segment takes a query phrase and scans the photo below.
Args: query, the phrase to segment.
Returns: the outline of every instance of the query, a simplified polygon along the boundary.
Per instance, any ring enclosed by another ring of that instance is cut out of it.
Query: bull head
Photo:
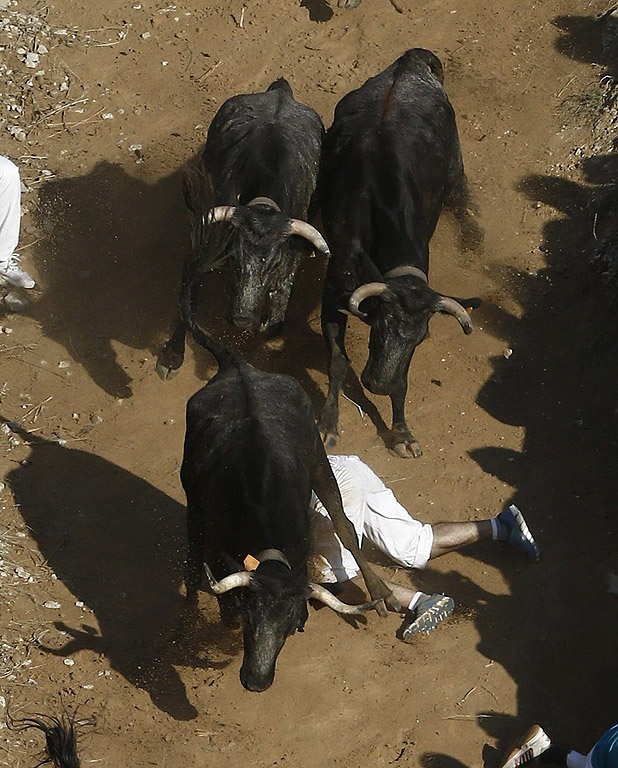
[[[208,223],[227,222],[232,225],[234,234],[225,248],[230,270],[229,290],[231,303],[229,315],[230,322],[239,328],[257,330],[265,314],[266,331],[270,336],[281,332],[296,270],[300,261],[300,254],[297,249],[288,247],[291,236],[298,236],[310,243],[314,250],[329,255],[328,245],[316,228],[304,221],[287,217],[272,199],[258,196],[247,205],[231,206],[218,206],[210,210],[207,216]],[[266,304],[268,311],[264,312]]]
[[[243,616],[243,638],[244,652],[240,675],[241,682],[246,689],[253,691],[265,691],[273,682],[277,658],[287,638],[296,631],[302,631],[308,615],[306,600],[313,597],[339,613],[361,615],[374,606],[375,602],[352,606],[342,602],[320,585],[308,584],[305,577],[294,574],[284,558],[274,554],[265,558],[261,555],[259,568],[255,572],[241,571],[229,575],[217,581],[206,564],[205,571],[210,590],[218,597],[236,588],[243,589],[241,604]]]
[[[465,334],[470,334],[473,329],[471,318],[463,305],[476,306],[480,303],[477,299],[461,300],[439,294],[428,287],[426,275],[418,268],[406,265],[385,273],[386,282],[373,282],[362,285],[349,296],[348,304],[349,312],[371,325],[369,348],[369,358],[361,377],[364,386],[375,394],[390,394],[403,377],[407,377],[407,372],[414,349],[427,337],[429,320],[434,313],[440,312],[452,315],[458,320]],[[380,298],[379,302],[371,318],[361,310],[360,305],[370,297]],[[414,277],[414,281],[397,279],[403,277]]]

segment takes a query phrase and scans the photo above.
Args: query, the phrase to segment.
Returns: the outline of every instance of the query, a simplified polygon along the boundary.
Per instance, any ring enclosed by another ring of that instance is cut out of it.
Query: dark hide
[[[482,232],[471,217],[469,189],[464,172],[454,112],[442,86],[443,74],[441,62],[429,51],[412,48],[381,74],[371,78],[361,87],[345,96],[336,107],[334,122],[324,140],[317,194],[325,231],[332,253],[328,268],[322,307],[322,328],[330,352],[329,391],[319,427],[329,448],[337,441],[338,396],[348,365],[344,342],[348,299],[359,286],[372,282],[386,283],[388,289],[379,296],[367,299],[362,308],[371,327],[369,357],[361,381],[372,393],[390,395],[393,409],[393,426],[386,443],[401,456],[420,455],[420,447],[406,424],[404,410],[409,365],[415,348],[427,336],[429,319],[438,310],[441,297],[419,277],[411,275],[385,279],[384,274],[401,265],[416,267],[428,275],[430,242],[443,205],[449,202],[462,225],[462,231],[479,242]]]
[[[267,336],[281,334],[296,271],[302,256],[312,249],[305,239],[290,234],[290,219],[305,220],[316,181],[321,143],[324,132],[322,121],[314,110],[295,101],[289,84],[282,78],[270,85],[266,92],[234,96],[222,105],[210,125],[206,143],[197,167],[188,171],[184,189],[192,221],[192,252],[185,266],[181,292],[191,297],[191,312],[195,317],[200,283],[205,273],[222,267],[227,271],[229,303],[228,320],[239,328],[257,330],[263,320]],[[184,360],[185,325],[178,321],[159,358],[157,369],[162,378],[173,376]],[[237,206],[231,222],[208,222],[207,213],[213,206]],[[269,197],[282,211],[265,204],[247,205],[257,197]]]
[[[358,548],[353,528],[343,512],[338,487],[326,456],[307,395],[293,377],[260,371],[209,337],[190,320],[188,324],[197,341],[211,351],[219,363],[218,373],[189,400],[181,480],[187,496],[188,552],[185,576],[188,605],[197,606],[197,595],[205,559],[218,582],[233,571],[233,563],[271,548],[281,551],[291,567],[277,561],[262,562],[251,578],[250,586],[233,589],[218,597],[223,620],[230,620],[240,613],[243,625],[244,651],[240,680],[247,690],[262,691],[272,683],[278,654],[288,636],[303,627],[307,617],[306,601],[309,594],[306,565],[310,545],[309,512],[312,487],[329,512],[338,534],[357,559],[373,599],[389,597],[390,592],[372,572]]]

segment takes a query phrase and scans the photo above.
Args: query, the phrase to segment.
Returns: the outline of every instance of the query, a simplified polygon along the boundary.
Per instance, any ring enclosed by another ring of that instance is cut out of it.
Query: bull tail
[[[10,722],[10,727],[19,730],[35,728],[43,732],[46,740],[46,759],[42,762],[51,764],[55,768],[81,768],[81,763],[77,751],[77,742],[74,725],[74,718],[64,715],[59,718],[53,716],[37,714],[36,716]]]

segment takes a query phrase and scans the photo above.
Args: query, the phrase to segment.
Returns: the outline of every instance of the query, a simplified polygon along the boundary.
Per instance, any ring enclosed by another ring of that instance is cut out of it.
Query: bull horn
[[[374,607],[378,601],[376,600],[366,603],[357,605],[350,605],[341,601],[332,594],[329,590],[322,586],[314,583],[310,583],[311,593],[310,597],[324,604],[338,613],[348,615],[356,615],[363,614]]]
[[[372,282],[359,286],[350,296],[348,302],[348,306],[351,313],[363,319],[368,315],[360,311],[360,304],[367,298],[381,295],[388,287],[384,282]]]
[[[227,221],[231,220],[236,210],[236,206],[217,206],[209,210],[207,217],[208,223]]]
[[[263,196],[258,196],[250,201],[247,206],[264,205],[268,206],[281,213],[281,209],[275,201],[270,198]]]
[[[247,571],[240,571],[229,575],[217,582],[209,566],[205,563],[205,572],[211,592],[217,595],[223,594],[235,588],[248,587],[251,580],[251,573]]]
[[[454,299],[449,297],[441,296],[437,306],[436,311],[447,313],[452,315],[458,320],[465,334],[469,334],[473,332],[473,327],[471,319],[465,308]]]
[[[384,277],[389,279],[407,275],[415,276],[421,279],[426,283],[428,282],[427,275],[419,268],[409,265],[403,265],[390,270],[384,274]]]
[[[289,235],[296,235],[304,238],[312,244],[316,250],[330,257],[330,250],[324,238],[317,229],[307,222],[296,219],[291,219]]]

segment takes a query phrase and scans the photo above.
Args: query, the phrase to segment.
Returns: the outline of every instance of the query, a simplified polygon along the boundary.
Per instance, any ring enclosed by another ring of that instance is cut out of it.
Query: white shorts
[[[424,568],[430,556],[433,542],[433,530],[431,525],[423,524],[412,517],[373,471],[356,456],[333,455],[328,457],[341,493],[345,514],[354,526],[360,546],[364,537],[368,538],[374,545],[399,565],[409,568]],[[329,514],[314,493],[310,512],[314,546],[314,557],[319,560],[318,569],[322,575],[321,582],[343,581],[353,578],[360,572],[353,555],[342,544],[335,532]]]

